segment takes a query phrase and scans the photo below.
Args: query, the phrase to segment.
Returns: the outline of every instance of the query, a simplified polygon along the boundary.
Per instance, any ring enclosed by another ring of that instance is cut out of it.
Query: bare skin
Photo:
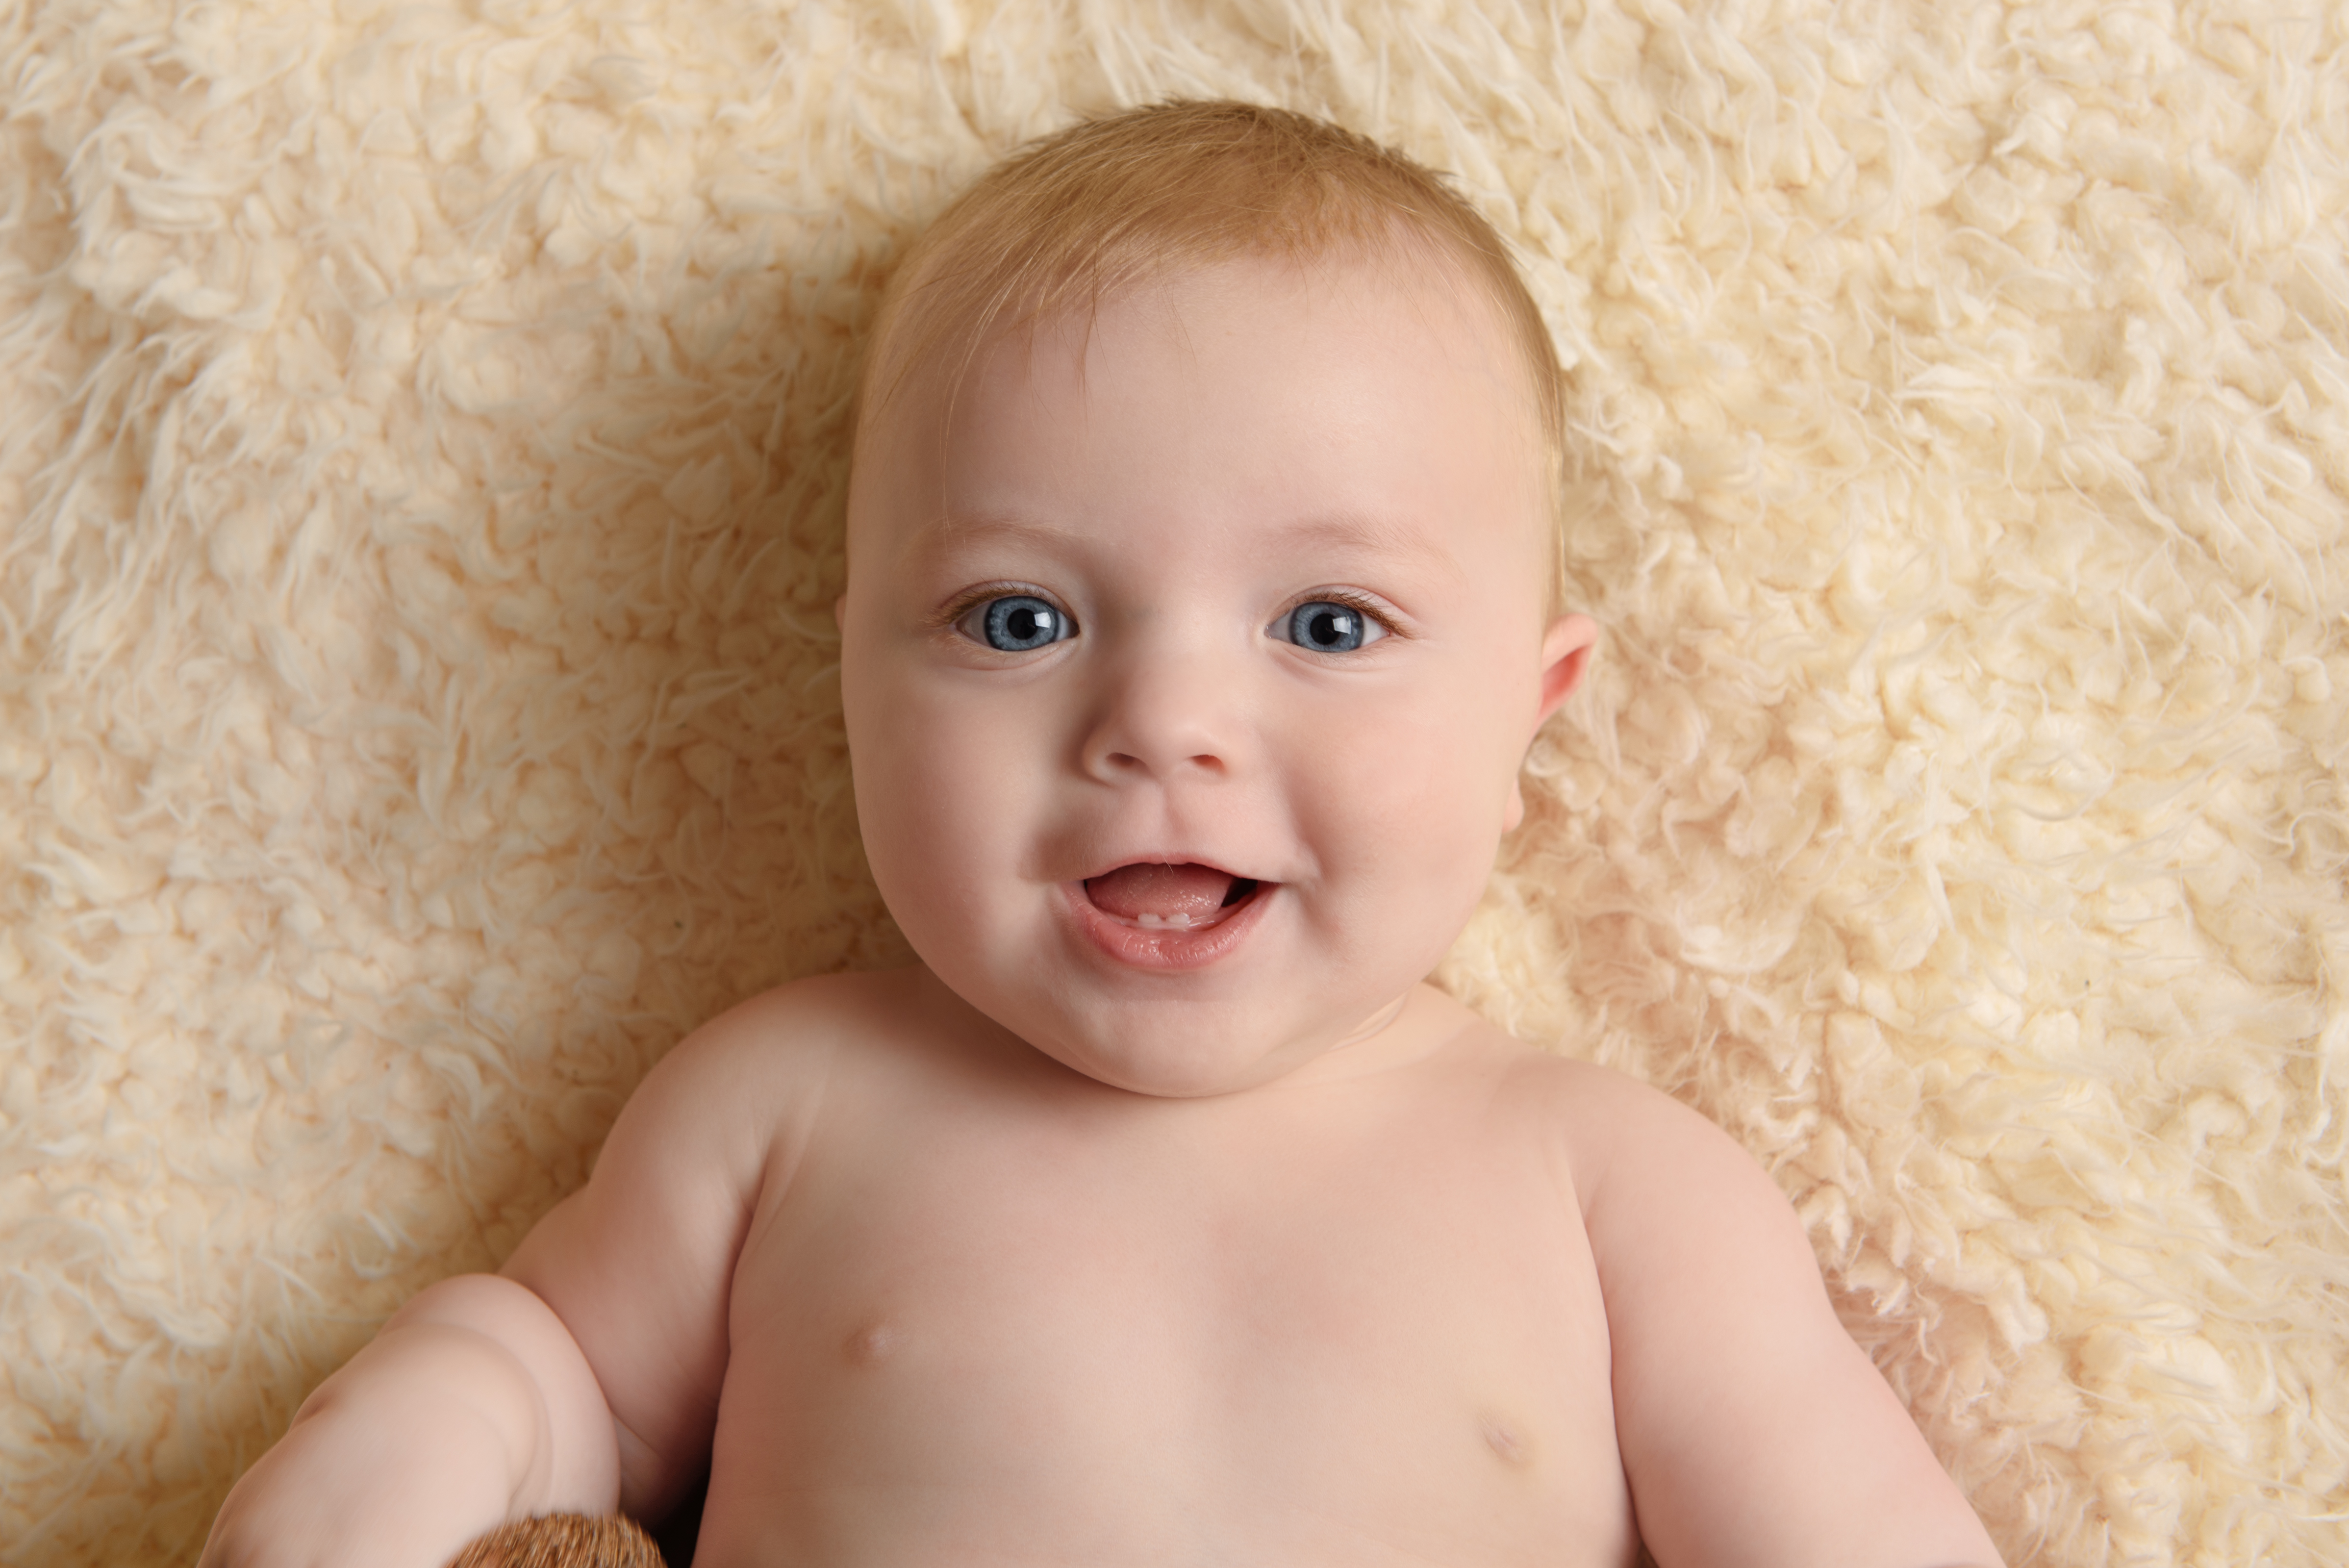
[[[586,1187],[541,1221],[502,1272],[428,1290],[321,1391],[223,1507],[205,1563],[434,1566],[501,1519],[564,1510],[661,1515],[709,1458],[703,1568],[1094,1564],[1629,1564],[1868,1565],[1995,1563],[1995,1550],[1889,1390],[1836,1322],[1799,1224],[1764,1173],[1701,1116],[1612,1073],[1530,1052],[1419,982],[1458,933],[1521,806],[1515,772],[1534,732],[1575,686],[1595,629],[1545,603],[1541,468],[1505,334],[1441,271],[1248,261],[1178,277],[987,355],[957,398],[926,387],[860,436],[842,670],[862,826],[874,875],[923,966],[798,983],[726,1013],[674,1050],[629,1100]]]
[[[1708,1123],[1612,1074],[1534,1054],[1423,987],[1377,1035],[1319,1058],[1313,1072],[1241,1095],[1181,1099],[1133,1095],[1067,1070],[993,1026],[923,971],[823,981],[750,1004],[673,1055],[637,1094],[588,1190],[543,1224],[506,1272],[553,1303],[593,1360],[657,1379],[634,1345],[698,1345],[724,1373],[686,1404],[716,1414],[712,1484],[699,1550],[709,1563],[1626,1563],[1634,1552],[1633,1497],[1660,1562],[1989,1562],[1993,1552],[1893,1397],[1836,1323],[1796,1223],[1768,1179]],[[688,1477],[709,1435],[697,1421],[661,1427],[662,1449],[623,1440],[624,1504],[654,1509]],[[675,1160],[722,1097],[743,1125],[790,1129],[722,1182]],[[701,1251],[678,1241],[678,1183],[733,1188],[732,1225],[704,1225]],[[721,1299],[683,1298],[661,1281],[719,1276],[735,1231],[745,1237]],[[1668,1334],[1615,1320],[1657,1301],[1678,1303]],[[617,1287],[600,1260],[618,1240],[643,1282]],[[625,1428],[636,1388],[606,1376]]]
[[[1377,1047],[1416,1059],[1240,1096],[1181,1100],[1133,1095],[1069,1071],[989,1024],[924,972],[835,981],[753,1007],[647,1087],[619,1161],[677,1135],[717,1090],[825,1107],[799,1147],[774,1149],[746,1199],[726,1317],[726,1365],[701,1550],[712,1563],[937,1563],[1624,1562],[1631,1541],[1598,1288],[1565,1169],[1531,1124],[1538,1110],[1512,1083],[1546,1066],[1433,992],[1417,992]],[[619,1232],[657,1250],[670,1206],[641,1181],[598,1191],[535,1234],[508,1272],[552,1303],[598,1363],[637,1331],[608,1318],[613,1293],[574,1280],[574,1238]],[[683,1432],[671,1462],[644,1455],[648,1497],[678,1481],[703,1434]],[[658,1181],[667,1158],[657,1153],[637,1174]],[[780,1069],[771,1041],[797,1042]]]

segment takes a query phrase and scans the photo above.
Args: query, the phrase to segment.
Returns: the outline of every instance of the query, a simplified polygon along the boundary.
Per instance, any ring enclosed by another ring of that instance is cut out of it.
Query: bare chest
[[[1536,1149],[1456,1136],[1475,1129],[1358,1118],[1298,1128],[1035,1121],[980,1115],[940,1119],[916,1136],[827,1147],[751,1233],[734,1278],[731,1346],[707,1528],[815,1563],[833,1562],[1622,1562],[1630,1547],[1628,1503],[1614,1439],[1603,1310],[1577,1213]]]

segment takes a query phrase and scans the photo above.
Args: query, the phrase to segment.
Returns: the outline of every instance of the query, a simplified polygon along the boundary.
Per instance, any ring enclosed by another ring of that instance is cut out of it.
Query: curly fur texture
[[[447,1568],[666,1568],[660,1552],[640,1528],[625,1518],[559,1514],[508,1523],[468,1544]]]
[[[1245,0],[0,0],[0,1561],[28,1566],[189,1561],[226,1485],[397,1302],[440,1274],[493,1264],[574,1184],[636,1077],[694,1022],[780,979],[902,956],[862,867],[847,789],[829,604],[842,582],[843,406],[874,290],[927,213],[990,159],[1077,114],[1173,95],[1242,96],[1327,114],[1449,171],[1521,250],[1572,377],[1575,592],[1609,629],[1595,677],[1535,749],[1531,812],[1443,980],[1507,1027],[1663,1084],[1743,1138],[1801,1208],[1841,1307],[2018,1564],[2306,1564],[2349,1561],[2349,9],[2210,0],[1952,0],[1951,4]]]

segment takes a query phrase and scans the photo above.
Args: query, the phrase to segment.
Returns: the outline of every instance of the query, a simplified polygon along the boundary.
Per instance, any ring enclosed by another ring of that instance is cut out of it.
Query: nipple
[[[1094,906],[1108,914],[1146,929],[1188,929],[1214,924],[1223,909],[1246,898],[1257,884],[1205,866],[1190,863],[1176,865],[1136,862],[1089,880],[1084,886]]]
[[[899,1333],[885,1321],[875,1321],[861,1326],[847,1336],[841,1345],[843,1358],[852,1366],[871,1366],[878,1364],[897,1346]]]

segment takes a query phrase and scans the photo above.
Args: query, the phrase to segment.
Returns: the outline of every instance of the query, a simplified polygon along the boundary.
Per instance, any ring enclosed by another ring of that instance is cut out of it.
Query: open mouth
[[[1127,865],[1084,881],[1085,893],[1095,909],[1130,929],[1155,931],[1188,931],[1210,929],[1229,918],[1257,894],[1262,883],[1197,863],[1169,864],[1143,862]]]

